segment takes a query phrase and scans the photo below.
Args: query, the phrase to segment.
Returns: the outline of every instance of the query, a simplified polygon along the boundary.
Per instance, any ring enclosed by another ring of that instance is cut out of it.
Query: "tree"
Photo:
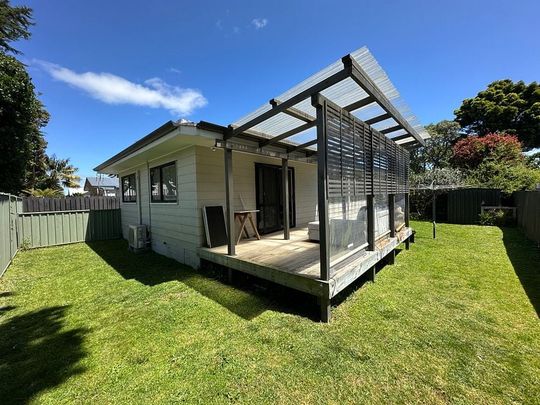
[[[499,80],[488,85],[487,89],[478,93],[476,97],[464,100],[462,104],[455,112],[457,122],[470,134],[485,135],[492,132],[500,131],[517,135],[526,150],[532,149],[540,146],[540,84],[533,82],[527,85],[522,80],[515,83],[511,80]]]
[[[433,169],[440,169],[450,167],[450,163],[452,156],[452,147],[457,140],[461,137],[460,127],[457,122],[444,120],[438,123],[427,125],[426,129],[429,133],[431,137],[426,140],[426,145],[413,150],[411,152],[410,166],[413,173],[421,173]]]
[[[455,166],[465,170],[474,169],[486,160],[490,160],[504,162],[511,165],[524,162],[524,156],[522,153],[522,144],[515,135],[501,134],[494,133],[482,137],[476,136],[470,136],[457,141],[453,148],[453,156],[452,161]]]
[[[64,192],[60,189],[56,188],[57,189],[46,188],[44,189],[31,189],[26,191],[26,193],[34,197],[42,197],[55,198],[62,197]]]
[[[493,160],[487,160],[482,163],[474,170],[470,172],[467,181],[469,185],[499,189],[503,192],[509,195],[516,191],[529,190],[534,190],[537,184],[540,184],[540,169],[530,167],[523,163],[511,165],[504,162]]]
[[[18,194],[23,188],[32,188],[39,170],[40,162],[35,162],[34,157],[43,155],[46,143],[40,130],[48,122],[49,116],[42,104],[37,97],[31,80],[25,69],[24,65],[11,56],[6,55],[0,52],[0,187],[1,191]]]
[[[468,185],[499,189],[508,194],[520,190],[532,190],[540,180],[540,170],[527,160],[522,152],[522,145],[516,136],[504,134],[489,134],[483,137],[471,136],[460,140],[453,146],[454,156],[452,160],[455,165],[463,170],[467,176]]]
[[[59,159],[54,154],[51,156],[46,158],[46,162],[47,166],[45,175],[38,183],[39,189],[46,189],[61,190],[64,188],[76,188],[80,187],[80,177],[75,173],[79,170],[71,164],[69,158],[63,159]]]
[[[32,9],[25,6],[11,7],[8,0],[0,0],[0,52],[6,53],[9,52],[16,54],[21,53],[12,47],[9,43],[17,40],[30,38],[31,34],[29,31],[29,27],[33,25],[32,18]]]

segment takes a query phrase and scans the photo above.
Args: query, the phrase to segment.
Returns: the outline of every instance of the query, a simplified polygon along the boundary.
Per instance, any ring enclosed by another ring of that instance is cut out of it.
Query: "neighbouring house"
[[[118,195],[119,191],[119,183],[118,178],[105,176],[100,176],[96,177],[87,177],[85,181],[83,189],[90,196],[103,196],[114,197]]]
[[[408,248],[414,234],[408,223],[408,175],[409,149],[424,143],[428,134],[406,107],[391,82],[367,49],[363,47],[326,68],[247,116],[227,126],[208,123],[168,122],[95,168],[99,173],[119,175],[121,185],[121,213],[124,238],[131,224],[146,224],[149,230],[152,249],[194,267],[211,264],[246,273],[315,295],[320,300],[322,320],[330,319],[330,302],[333,297],[367,271],[375,278],[375,264],[384,259],[393,261],[396,246],[404,242]],[[223,246],[207,246],[206,226],[217,226],[217,222],[204,224],[202,210],[209,206],[223,206],[227,233]],[[246,214],[252,212],[254,223],[251,227]],[[258,240],[254,225],[262,236]]]

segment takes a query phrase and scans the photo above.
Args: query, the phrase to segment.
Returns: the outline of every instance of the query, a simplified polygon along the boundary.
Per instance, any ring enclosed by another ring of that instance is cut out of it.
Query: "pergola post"
[[[367,202],[367,241],[368,245],[367,250],[370,251],[375,251],[375,214],[374,199],[374,195],[370,194],[366,196]]]
[[[404,216],[405,225],[408,229],[409,225],[409,206],[410,208],[409,201],[409,193],[405,193],[404,196],[405,200],[405,204],[404,211],[405,209]],[[412,236],[405,241],[405,244],[406,250],[409,250]]]
[[[282,178],[283,214],[283,224],[284,240],[290,240],[290,228],[289,217],[290,219],[289,210],[290,202],[289,187],[288,164],[288,159],[283,158],[282,161]]]
[[[405,199],[405,205],[404,209],[405,209],[404,215],[405,225],[407,227],[409,227],[410,216],[409,214],[410,208],[409,197],[409,193],[405,193],[404,195]]]
[[[224,150],[225,179],[226,199],[226,224],[228,235],[228,255],[235,255],[235,231],[233,201],[233,179],[232,156],[232,149],[225,147]]]
[[[388,194],[389,217],[390,237],[394,237],[396,236],[395,217],[395,194]]]
[[[329,281],[330,277],[329,225],[328,220],[328,200],[327,177],[327,139],[326,122],[324,100],[317,94],[312,97],[312,105],[316,108],[317,134],[318,191],[319,240],[320,260],[320,278],[325,281]],[[324,322],[329,322],[331,314],[330,298],[329,295],[320,297],[321,320]]]

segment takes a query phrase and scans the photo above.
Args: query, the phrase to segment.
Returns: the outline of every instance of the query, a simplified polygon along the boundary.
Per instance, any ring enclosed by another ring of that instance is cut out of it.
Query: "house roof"
[[[117,188],[119,187],[119,183],[118,178],[114,178],[102,176],[100,177],[87,177],[86,180],[90,186],[94,187],[109,188]]]

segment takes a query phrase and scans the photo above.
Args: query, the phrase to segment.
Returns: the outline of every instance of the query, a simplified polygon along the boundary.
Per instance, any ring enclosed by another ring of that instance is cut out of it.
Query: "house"
[[[84,184],[84,191],[88,193],[87,195],[92,196],[107,196],[114,197],[118,195],[119,185],[118,178],[111,177],[105,176],[101,176],[97,177],[87,177]]]
[[[321,307],[321,320],[329,321],[331,299],[365,272],[375,277],[374,264],[384,259],[393,262],[395,247],[404,242],[407,248],[415,236],[408,222],[408,175],[409,149],[424,143],[428,134],[404,105],[392,83],[366,48],[360,48],[250,114],[226,127],[202,121],[198,123],[168,122],[95,168],[100,173],[119,175],[121,182],[121,213],[124,238],[130,224],[146,224],[150,230],[152,250],[194,267],[211,263],[266,279],[317,296]],[[207,246],[202,210],[206,206],[224,206],[227,242],[222,246]],[[240,227],[248,222],[242,212],[254,211],[255,225],[262,236],[258,239],[253,227]]]

